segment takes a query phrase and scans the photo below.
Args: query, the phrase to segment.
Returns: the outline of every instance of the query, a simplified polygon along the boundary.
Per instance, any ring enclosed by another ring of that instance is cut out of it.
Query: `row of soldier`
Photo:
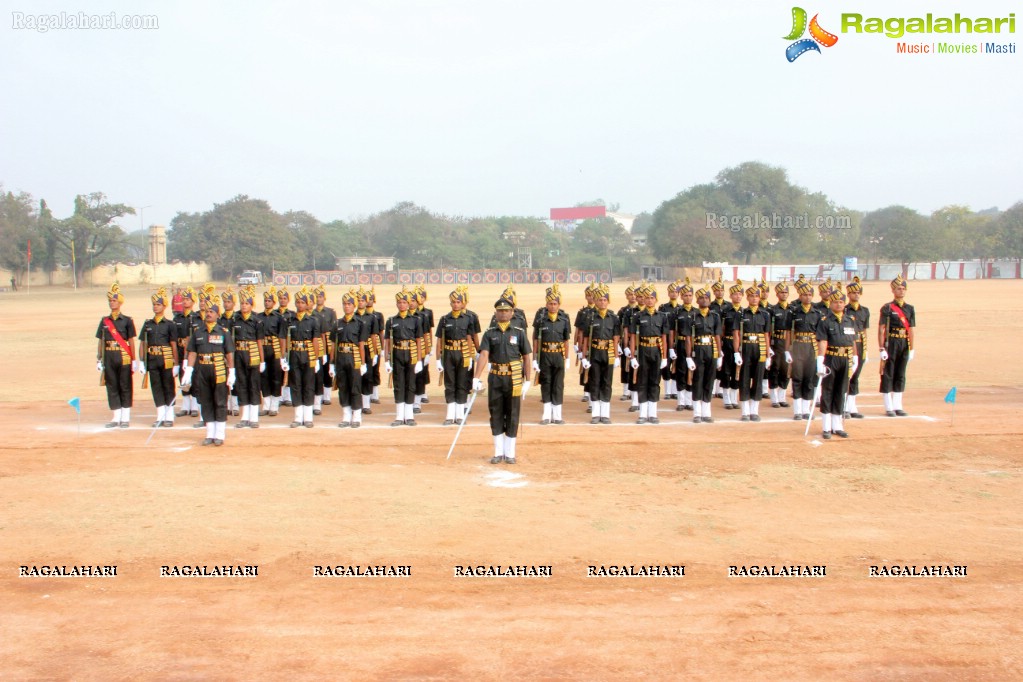
[[[115,284],[107,294],[111,313],[100,322],[98,363],[114,415],[107,427],[128,426],[132,397],[131,371],[143,372],[151,383],[159,427],[173,426],[175,416],[200,416],[207,433],[203,444],[223,444],[228,413],[242,416],[237,428],[259,428],[259,416],[276,416],[282,405],[294,407],[293,427],[309,427],[336,393],[343,410],[339,426],[356,428],[379,400],[382,367],[393,389],[396,413],[392,426],[413,426],[427,395],[434,352],[447,407],[444,425],[462,423],[472,391],[482,387],[482,374],[510,376],[509,362],[488,354],[478,315],[468,309],[468,289],[459,287],[449,295],[450,312],[435,323],[422,286],[396,293],[397,314],[387,317],[376,310],[373,290],[348,291],[342,296],[342,315],[327,306],[324,288],[298,290],[293,311],[288,290],[271,287],[263,293],[264,311],[253,312],[255,290],[217,292],[212,285],[183,291],[184,309],[171,319],[163,315],[169,299],[163,289],[152,296],[153,315],[138,334],[140,360],[135,360],[135,323],[119,311],[124,298]],[[825,436],[846,436],[842,418],[862,416],[855,405],[866,357],[869,311],[858,303],[863,288],[857,278],[845,288],[829,281],[820,284],[821,301],[813,302],[814,287],[801,275],[794,285],[800,302],[790,306],[788,284],[775,285],[776,304],[766,303],[770,289],[764,282],[745,288],[740,281],[727,290],[721,280],[695,291],[688,280],[668,285],[668,300],[659,306],[654,286],[627,287],[625,305],[613,313],[607,285],[590,285],[585,292],[587,302],[572,322],[563,310],[557,284],[547,290],[546,305],[535,312],[530,338],[525,312],[515,306],[515,292],[509,287],[498,302],[488,330],[499,327],[505,305],[512,312],[506,328],[514,329],[515,397],[528,393],[531,373],[538,377],[543,405],[541,424],[562,424],[566,371],[575,360],[592,424],[609,424],[613,377],[618,367],[624,400],[642,423],[657,424],[661,390],[698,423],[711,422],[711,398],[720,396],[726,409],[741,409],[741,421],[758,421],[761,398],[769,398],[773,407],[788,407],[786,395],[791,381],[794,419],[807,419],[819,384]],[[913,355],[914,310],[904,302],[906,283],[901,277],[891,282],[894,300],[882,308],[878,334],[886,415],[901,415],[906,365]],[[495,438],[514,438],[519,414],[495,416],[491,397],[491,423]],[[180,409],[175,412],[177,378],[182,388]],[[513,450],[513,442],[501,441],[494,451]]]

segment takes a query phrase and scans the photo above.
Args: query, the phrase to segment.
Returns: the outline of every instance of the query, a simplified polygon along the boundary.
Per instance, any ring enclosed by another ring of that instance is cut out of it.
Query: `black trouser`
[[[377,365],[372,365],[371,351],[367,342],[363,359],[363,363],[367,365],[368,369],[366,374],[361,376],[361,394],[367,396],[372,394],[374,386],[379,385],[379,359]]]
[[[659,346],[638,346],[636,350],[636,358],[640,364],[637,371],[636,389],[639,394],[638,399],[640,403],[647,402],[657,402],[660,397],[660,386],[661,372],[660,365],[662,357]]]
[[[557,405],[562,405],[564,396],[565,358],[561,352],[541,352],[539,360],[540,374],[539,380],[541,389],[542,402]]]
[[[788,370],[789,365],[784,361],[785,345],[785,339],[772,338],[771,343],[771,347],[774,352],[774,356],[771,367],[767,371],[768,386],[773,389],[776,388],[787,389],[789,383]]]
[[[179,340],[179,361],[178,365],[179,369],[179,377],[182,377],[184,373],[184,364],[188,357],[187,346],[187,340],[183,341]],[[186,390],[182,387],[181,392],[183,396],[191,395],[191,389]]]
[[[292,404],[296,406],[312,406],[314,402],[315,382],[315,357],[310,358],[311,354],[307,352],[299,353],[294,351],[290,353],[289,385],[291,390]]]
[[[630,388],[632,373],[631,366],[628,358],[623,355],[621,356],[620,367],[620,380],[623,387]],[[626,344],[623,338],[622,345],[625,348]]]
[[[133,399],[132,364],[122,364],[121,351],[119,350],[115,353],[109,352],[104,354],[104,369],[105,383],[109,407],[113,410],[132,407]]]
[[[762,382],[765,370],[765,362],[761,360],[761,348],[758,342],[744,341],[741,346],[741,352],[743,363],[740,369],[739,396],[739,401],[754,400],[759,402],[762,395]]]
[[[515,395],[514,385],[521,380],[521,374],[517,377],[509,375],[498,375],[491,372],[488,379],[488,403],[492,435],[497,436],[502,434],[515,439],[518,429],[521,401],[521,397]]]
[[[820,410],[822,414],[843,415],[844,405],[849,383],[850,358],[846,356],[839,356],[825,353],[825,366],[832,371],[821,379],[821,401]]]
[[[355,357],[351,352],[338,351],[336,356],[337,360],[335,367],[336,378],[339,401],[342,407],[346,407],[358,410],[362,410],[363,376],[360,369],[355,367]]]
[[[816,382],[816,344],[808,342],[794,342],[791,347],[791,353],[793,360],[791,367],[792,391],[793,399],[812,400]]]
[[[675,347],[676,359],[674,362],[674,372],[672,376],[676,382],[676,388],[678,392],[687,391],[692,391],[692,379],[689,374],[688,367],[685,361],[685,343],[682,339],[676,341]],[[671,369],[671,361],[669,361],[668,369]]]
[[[278,361],[272,343],[263,345],[265,369],[260,375],[260,387],[262,396],[270,396],[279,397],[282,393],[282,386],[283,374]]]
[[[428,363],[424,363],[422,370],[416,374],[415,381],[415,395],[421,395],[426,394],[430,379]]]
[[[859,355],[860,361],[855,371],[850,378],[848,391],[848,395],[855,396],[859,394],[859,380],[861,372],[863,368],[864,348],[864,344],[860,341],[855,342],[856,351]]]
[[[459,349],[441,350],[442,356],[445,397],[446,403],[465,404],[472,379],[469,368],[465,366],[463,351]]]
[[[588,377],[585,385],[592,401],[610,402],[612,393],[613,366],[609,365],[609,354],[615,351],[600,352],[601,358],[596,357],[598,353],[594,351],[590,368],[583,373]]]
[[[261,401],[261,379],[258,362],[254,365],[249,364],[250,358],[247,354],[241,359],[237,353],[235,357],[236,379],[233,393],[238,396],[239,405],[259,405]]]
[[[888,338],[886,346],[889,357],[884,366],[880,384],[880,393],[898,392],[904,392],[906,380],[906,371],[909,361],[908,356],[909,350],[908,339],[902,338]]]
[[[411,359],[411,352],[407,350],[394,349],[391,355],[393,388],[395,403],[414,404],[416,381],[415,365]]]
[[[723,360],[722,367],[718,372],[718,377],[722,389],[735,389],[739,388],[739,383],[737,369],[734,359],[732,336],[726,333],[723,338],[725,347],[729,352],[723,352]]]
[[[162,407],[172,404],[175,398],[175,382],[172,369],[167,369],[163,368],[164,363],[162,359],[158,363],[160,366],[156,368],[148,368],[148,373],[150,386],[155,406]]]
[[[199,403],[202,417],[205,422],[225,422],[227,417],[227,401],[228,391],[225,376],[223,381],[218,381],[216,365],[200,363],[193,369],[192,384],[193,392]]]
[[[694,402],[711,402],[713,395],[713,385],[716,374],[716,359],[714,355],[714,346],[710,344],[705,345],[697,344],[693,348],[694,362],[696,366],[692,376],[692,397]]]

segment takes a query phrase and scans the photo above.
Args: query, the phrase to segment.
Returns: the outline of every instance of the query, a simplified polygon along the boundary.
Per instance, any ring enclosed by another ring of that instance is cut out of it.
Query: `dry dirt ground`
[[[491,445],[485,407],[473,414],[450,461],[444,460],[455,429],[443,426],[443,402],[436,386],[416,428],[393,428],[390,396],[357,432],[339,430],[336,401],[310,430],[288,430],[289,413],[264,421],[260,431],[229,429],[225,448],[204,448],[188,420],[151,434],[154,411],[149,395],[137,389],[132,429],[109,432],[101,426],[110,417],[94,366],[95,328],[106,307],[102,289],[1,294],[5,380],[0,390],[0,676],[4,679],[490,679],[511,677],[547,679],[1020,679],[1023,675],[1023,472],[1020,443],[1023,371],[1017,348],[1023,329],[1022,282],[911,283],[908,299],[918,307],[919,335],[904,418],[884,418],[877,389],[876,351],[865,370],[864,420],[849,424],[850,440],[815,443],[785,411],[763,406],[761,424],[742,423],[715,403],[716,424],[697,426],[662,402],[661,426],[639,426],[615,399],[612,426],[589,426],[576,384],[569,385],[565,426],[539,427],[539,390],[530,395],[515,468],[488,465]],[[257,578],[160,577],[161,565],[259,565]],[[728,577],[729,565],[826,565],[826,576],[813,578]],[[20,577],[21,565],[117,565],[116,578]],[[455,577],[457,565],[551,565],[551,578]],[[967,565],[966,577],[869,577],[870,565]],[[586,577],[589,565],[685,565],[683,577]],[[313,577],[316,565],[411,566],[410,577]],[[128,288],[126,310],[140,324],[149,314],[147,289]],[[470,303],[488,319],[497,289],[479,288]],[[864,302],[875,311],[887,298],[887,284],[870,282]],[[542,286],[519,290],[530,319],[542,300]],[[444,311],[447,291],[433,290],[431,307]],[[954,423],[944,393],[958,386]],[[390,314],[391,290],[380,289],[381,309]],[[65,401],[82,398],[81,424]],[[612,307],[621,306],[624,283],[614,284]],[[582,292],[571,290],[567,307],[574,311]]]

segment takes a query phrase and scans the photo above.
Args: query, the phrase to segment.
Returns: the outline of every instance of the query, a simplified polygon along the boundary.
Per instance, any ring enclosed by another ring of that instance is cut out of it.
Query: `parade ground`
[[[846,421],[851,438],[821,441],[819,419],[804,438],[804,423],[763,401],[760,423],[743,423],[715,399],[712,424],[700,424],[662,399],[659,425],[637,425],[615,381],[610,426],[590,426],[574,366],[568,372],[564,426],[542,426],[539,387],[529,390],[515,466],[489,464],[492,446],[484,399],[477,404],[450,459],[444,459],[458,427],[443,427],[444,405],[436,374],[417,426],[392,428],[393,398],[385,388],[360,430],[342,429],[336,399],[309,429],[288,429],[292,410],[261,419],[260,430],[228,428],[224,447],[200,447],[204,432],[189,417],[154,432],[155,408],[137,375],[131,429],[105,429],[110,414],[95,366],[97,324],[108,308],[104,289],[39,288],[0,295],[5,378],[0,388],[0,674],[4,680],[482,679],[669,679],[1010,680],[1023,678],[1023,361],[1023,281],[910,282],[907,297],[917,312],[916,357],[909,365],[904,417],[886,418],[878,390],[876,312],[890,297],[888,282],[866,282],[862,301],[874,314],[859,406],[866,419]],[[150,288],[128,285],[123,309],[139,326],[151,313]],[[487,322],[501,287],[472,287],[469,306]],[[544,299],[543,285],[518,286],[519,304],[530,320]],[[428,304],[438,317],[447,311],[447,288],[431,287]],[[584,297],[580,285],[564,289],[564,307],[573,318]],[[393,315],[394,286],[377,288],[378,310]],[[622,307],[627,280],[611,284],[611,310]],[[341,288],[328,288],[328,305],[340,309]],[[68,401],[80,399],[81,419]]]

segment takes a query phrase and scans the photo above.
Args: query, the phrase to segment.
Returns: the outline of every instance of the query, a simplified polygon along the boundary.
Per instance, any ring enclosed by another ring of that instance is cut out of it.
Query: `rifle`
[[[102,363],[104,359],[104,339],[101,338],[98,342],[98,354],[97,358],[98,362]],[[100,372],[99,383],[100,386],[106,386],[105,369],[105,364]]]
[[[739,340],[739,352],[741,357],[742,350],[743,338],[744,320],[741,315],[741,310],[740,313]],[[740,381],[741,367],[737,362],[736,367],[736,372],[735,377],[736,381]]]
[[[883,326],[883,332],[881,350],[886,350],[887,348],[889,328],[888,317],[886,314]],[[880,357],[880,352],[879,354],[879,375],[883,377],[884,375],[884,369],[887,361]]]
[[[389,349],[389,358],[393,360],[394,350],[394,326],[392,322],[389,333],[390,346]],[[392,371],[388,373],[388,388],[393,388],[393,373],[394,367],[392,361],[391,366]]]
[[[148,328],[143,329],[144,334],[139,348],[140,362],[145,363],[147,362],[148,352]],[[142,390],[148,388],[149,384],[149,371],[144,371],[141,386]],[[149,369],[144,364],[145,369]]]
[[[686,385],[691,387],[693,376],[693,371],[688,369],[688,362],[687,365],[687,378]],[[691,320],[691,332],[690,339],[695,339],[695,315]],[[688,352],[686,358],[690,357]],[[685,353],[685,346],[682,347]]]
[[[289,366],[289,370],[284,372],[282,383],[282,387],[287,387],[289,382],[290,368],[290,354],[291,332],[292,328],[289,323],[286,334],[286,344],[282,352],[282,358],[285,359]]]
[[[599,326],[599,323],[595,324],[591,324],[589,328],[589,334],[587,338],[589,342],[587,345],[587,360],[588,364],[592,364],[593,337],[592,339],[593,329]],[[588,382],[588,368],[584,368],[583,379],[584,387]],[[615,349],[609,352],[615,352]]]
[[[445,348],[445,340],[446,332],[442,327],[440,341],[438,348],[438,359],[441,363],[443,367]],[[438,387],[444,387],[444,372],[438,372]],[[441,318],[441,324],[443,324],[443,318]]]
[[[336,358],[340,341],[337,337],[334,342],[334,348],[332,356],[330,359],[331,365],[336,368]],[[332,389],[337,389],[337,377],[335,372],[335,375],[332,379]],[[353,357],[358,353],[361,361],[362,357],[362,352],[359,348],[357,342],[355,353],[353,353]],[[336,337],[336,328],[335,326],[334,333]],[[353,321],[355,319],[353,315]],[[329,367],[328,369],[328,375],[329,373]],[[329,346],[329,339],[328,344]]]

